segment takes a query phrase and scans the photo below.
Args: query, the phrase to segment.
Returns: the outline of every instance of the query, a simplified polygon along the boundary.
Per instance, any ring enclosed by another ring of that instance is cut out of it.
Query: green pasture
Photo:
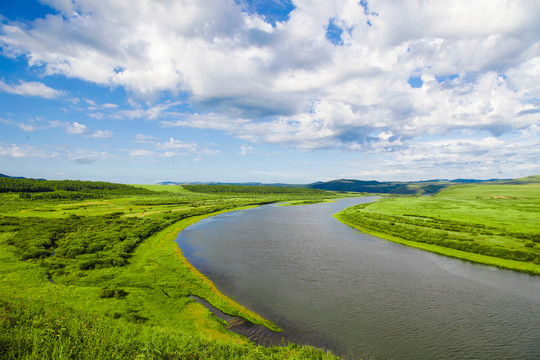
[[[431,197],[395,197],[369,204],[346,209],[336,216],[342,221],[363,230],[390,240],[451,256],[506,268],[540,274],[540,183],[534,183],[535,177],[526,181],[507,184],[472,184],[452,186]]]
[[[515,184],[497,184],[478,184],[456,185],[445,189],[436,195],[436,197],[467,199],[500,200],[536,201],[540,200],[540,183],[532,183],[513,185]]]
[[[226,324],[188,296],[195,295],[206,300],[225,313],[241,317],[279,332],[278,327],[223,295],[214,285],[187,262],[174,240],[182,229],[206,216],[272,202],[304,202],[325,201],[339,195],[327,192],[296,192],[280,193],[281,189],[251,189],[251,193],[209,194],[188,191],[179,186],[154,185],[130,187],[88,182],[32,182],[3,181],[0,202],[0,359],[78,358],[83,359],[335,359],[335,355],[309,347],[292,345],[269,348],[255,345],[245,338],[226,329]],[[83,199],[88,195],[96,198]]]
[[[182,194],[188,194],[189,196],[193,196],[197,194],[185,189],[185,188],[180,185],[133,185],[135,186],[144,188],[152,191],[161,192],[168,192]]]

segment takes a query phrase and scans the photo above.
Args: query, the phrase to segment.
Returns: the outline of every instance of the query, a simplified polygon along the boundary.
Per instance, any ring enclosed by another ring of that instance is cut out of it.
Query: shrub
[[[100,293],[100,297],[103,298],[122,298],[126,297],[129,293],[126,291],[122,289],[115,287],[111,288],[103,288]]]

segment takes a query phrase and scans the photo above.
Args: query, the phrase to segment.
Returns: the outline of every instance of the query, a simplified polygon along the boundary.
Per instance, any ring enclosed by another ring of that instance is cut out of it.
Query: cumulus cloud
[[[152,151],[144,149],[135,149],[129,151],[129,155],[132,157],[155,157],[156,155],[156,153]]]
[[[59,12],[29,23],[3,22],[0,41],[7,54],[26,57],[30,65],[41,67],[45,74],[71,77],[110,87],[123,87],[132,95],[133,109],[121,112],[128,118],[161,119],[164,126],[187,126],[222,130],[249,141],[282,144],[303,149],[332,148],[361,151],[375,147],[395,148],[421,136],[465,131],[488,132],[495,137],[530,127],[540,122],[538,109],[540,52],[540,2],[529,0],[486,0],[470,1],[414,0],[401,2],[383,0],[294,1],[295,8],[284,18],[270,19],[242,8],[241,2],[214,0],[200,2],[135,0],[128,3],[88,0],[46,0],[47,4]],[[170,110],[187,97],[203,114],[176,114]],[[410,86],[411,77],[422,80],[419,87]],[[70,131],[87,132],[81,126]],[[172,100],[160,101],[164,93]]]
[[[78,123],[79,122],[72,122],[74,123],[69,123],[65,124],[64,128],[66,132],[67,133],[71,135],[79,135],[86,134],[89,130],[86,125]]]
[[[136,142],[143,143],[151,143],[158,139],[154,136],[142,134],[136,134],[134,138],[135,143]]]
[[[458,174],[463,177],[480,178],[508,178],[515,177],[516,173],[523,176],[540,171],[540,166],[537,160],[540,156],[540,141],[536,133],[525,131],[517,138],[506,140],[490,136],[481,138],[443,139],[418,142],[401,147],[390,154],[386,153],[381,149],[369,151],[364,158],[352,161],[347,164],[347,169],[352,169],[350,173],[343,174],[343,177],[349,177],[399,179],[405,180],[412,179],[442,178],[453,179]],[[432,169],[437,169],[435,174]]]
[[[105,160],[112,160],[117,159],[115,155],[103,151],[89,150],[91,151],[85,150],[78,150],[76,151],[68,151],[68,158],[76,163],[86,165],[95,163],[96,161]]]
[[[130,110],[125,110],[121,112],[125,117],[133,119],[141,118],[143,119],[154,120],[158,118],[164,114],[169,108],[176,106],[183,102],[168,102],[161,104],[151,106],[145,109],[140,105],[136,103],[132,102],[134,108]]]
[[[161,149],[170,149],[168,150],[176,149],[174,150],[181,149],[188,150],[192,151],[196,149],[198,144],[194,143],[187,143],[177,139],[175,139],[171,137],[168,142],[162,143],[157,143],[156,146],[157,147]]]
[[[37,148],[39,147],[12,144],[10,145],[0,145],[0,157],[23,158],[51,158],[59,156],[59,152]]]
[[[65,95],[65,92],[51,88],[42,83],[38,82],[28,82],[20,81],[17,85],[12,84],[8,84],[0,80],[0,91],[18,95],[27,96],[33,96],[42,97],[48,99],[52,99],[60,97]]]
[[[257,152],[252,146],[248,145],[243,145],[242,147],[241,145],[241,150],[240,154],[243,155],[250,155],[257,154]]]
[[[35,125],[26,123],[22,123],[2,118],[0,118],[0,123],[2,123],[6,125],[11,125],[16,126],[23,130],[23,131],[30,132],[36,131],[40,129],[40,127]]]
[[[58,120],[54,120],[49,122],[49,127],[55,128],[58,127],[63,129],[67,134],[72,135],[80,135],[92,138],[101,139],[108,139],[112,137],[114,133],[108,130],[99,130],[92,133],[88,127],[84,124],[77,122],[69,123],[71,122],[63,122]]]
[[[113,132],[112,132],[108,130],[98,130],[91,135],[92,138],[107,139],[111,138],[113,136]]]
[[[185,157],[193,154],[197,155],[197,159],[201,160],[200,155],[213,156],[221,152],[217,149],[201,147],[196,142],[185,142],[181,140],[170,137],[168,141],[159,143],[155,137],[141,134],[137,134],[135,138],[135,142],[143,144],[147,144],[147,149],[141,148],[130,150],[129,151],[130,156],[134,158],[153,160],[161,158]]]

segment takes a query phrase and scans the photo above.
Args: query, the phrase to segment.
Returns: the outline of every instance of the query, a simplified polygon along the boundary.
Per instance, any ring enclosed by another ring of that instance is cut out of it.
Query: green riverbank
[[[433,197],[411,197],[389,198],[373,203],[351,207],[335,215],[338,220],[361,231],[395,242],[443,255],[502,268],[540,275],[540,184],[527,182],[523,184],[463,185],[452,186]]]
[[[39,359],[43,358],[116,359],[336,359],[334,355],[312,347],[292,345],[269,348],[255,345],[246,338],[226,329],[227,324],[189,296],[194,295],[204,299],[225,313],[241,317],[279,331],[275,325],[221,294],[214,285],[187,262],[174,240],[182,229],[199,220],[222,212],[241,209],[278,201],[320,200],[337,196],[330,193],[312,192],[280,194],[266,193],[204,194],[185,190],[156,192],[149,185],[144,191],[133,188],[119,188],[117,193],[80,189],[74,194],[63,189],[21,196],[14,192],[0,194],[0,351],[0,359]],[[84,199],[73,199],[75,195]]]

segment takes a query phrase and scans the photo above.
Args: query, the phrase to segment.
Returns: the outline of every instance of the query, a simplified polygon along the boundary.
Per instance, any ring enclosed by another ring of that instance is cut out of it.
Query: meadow
[[[361,230],[389,240],[445,255],[504,268],[536,274],[540,274],[540,176],[535,176],[512,181],[477,184],[456,185],[449,187],[431,197],[396,197],[386,198],[381,201],[349,208],[336,215],[339,220]]]
[[[239,316],[279,332],[277,326],[221,294],[217,288],[186,261],[174,240],[182,229],[205,217],[223,212],[275,202],[303,202],[326,201],[337,194],[318,190],[285,191],[271,188],[245,190],[227,188],[209,192],[207,188],[152,185],[131,186],[86,182],[66,182],[4,179],[0,183],[0,328],[0,359],[72,359],[218,359],[227,358],[250,359],[332,359],[337,357],[323,350],[291,344],[275,347],[261,347],[227,329],[228,324],[188,296],[193,295],[204,299],[227,314]]]

